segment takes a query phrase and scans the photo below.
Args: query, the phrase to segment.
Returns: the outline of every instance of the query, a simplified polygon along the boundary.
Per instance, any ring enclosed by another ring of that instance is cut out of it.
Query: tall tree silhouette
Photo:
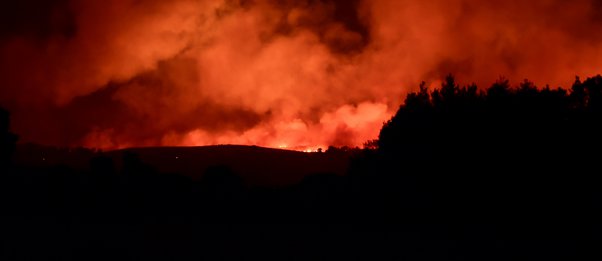
[[[18,140],[18,136],[11,132],[10,131],[10,115],[8,111],[0,107],[0,165],[4,165],[9,163],[14,152],[17,140]]]

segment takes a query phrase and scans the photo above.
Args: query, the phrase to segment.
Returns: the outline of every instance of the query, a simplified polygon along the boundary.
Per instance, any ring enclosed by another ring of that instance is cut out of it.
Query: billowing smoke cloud
[[[510,1],[445,0],[417,1],[389,0],[173,0],[60,0],[44,1],[27,0],[5,5],[0,12],[0,102],[14,113],[14,127],[24,140],[57,145],[81,145],[106,148],[161,145],[200,145],[232,143],[303,149],[329,146],[358,145],[376,137],[380,128],[401,102],[404,94],[423,80],[434,82],[450,72],[460,79],[485,86],[502,75],[516,81],[528,78],[539,84],[568,85],[575,75],[593,75],[602,72],[601,2],[594,0],[562,1],[558,0]]]

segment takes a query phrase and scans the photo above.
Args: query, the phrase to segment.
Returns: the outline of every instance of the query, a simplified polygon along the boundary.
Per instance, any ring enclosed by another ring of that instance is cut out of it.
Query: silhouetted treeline
[[[452,76],[448,76],[440,89],[428,91],[423,83],[418,92],[409,94],[404,104],[390,121],[383,127],[378,144],[383,152],[390,154],[398,154],[419,159],[433,156],[442,158],[457,157],[468,159],[465,157],[494,158],[486,153],[504,154],[515,159],[523,157],[542,157],[541,152],[547,157],[587,157],[597,153],[589,148],[596,148],[600,141],[599,137],[601,109],[602,77],[597,76],[582,82],[577,78],[570,91],[563,89],[538,88],[532,83],[526,80],[515,88],[511,88],[508,80],[500,79],[488,89],[480,90],[474,85],[459,87]]]
[[[597,76],[582,82],[577,78],[570,91],[562,89],[538,88],[526,80],[516,87],[512,88],[507,80],[501,79],[485,90],[480,90],[474,85],[459,87],[452,76],[448,76],[439,90],[428,91],[423,83],[419,91],[408,95],[405,103],[381,131],[378,143],[379,149],[378,166],[386,168],[380,174],[386,173],[396,179],[410,179],[413,187],[427,198],[421,205],[431,204],[454,208],[462,206],[472,210],[478,204],[499,210],[503,206],[512,209],[543,214],[542,210],[550,211],[571,212],[598,209],[600,196],[597,187],[600,182],[600,162],[602,143],[602,114],[600,97],[602,93],[602,76]]]
[[[300,184],[284,187],[251,187],[230,166],[220,165],[207,168],[199,180],[174,174],[157,172],[134,153],[124,151],[121,165],[101,153],[92,159],[87,171],[77,171],[64,166],[3,166],[0,200],[3,211],[3,255],[9,260],[44,259],[156,259],[205,259],[212,260],[269,259],[320,260],[599,260],[602,243],[600,213],[601,208],[602,76],[575,81],[571,89],[538,88],[527,80],[515,87],[502,78],[486,89],[471,85],[460,87],[450,75],[437,90],[428,90],[423,83],[417,92],[410,93],[394,117],[383,126],[378,140],[367,142],[365,150],[331,147],[325,152],[350,155],[353,159],[346,177],[323,172],[308,176]],[[8,113],[2,112],[3,158],[8,163],[17,137],[9,132]]]
[[[463,258],[474,259],[514,259],[523,254],[525,259],[588,259],[595,255],[594,246],[601,243],[600,214],[602,199],[600,189],[601,182],[602,114],[601,109],[602,77],[598,76],[582,81],[577,79],[570,90],[545,88],[538,88],[526,80],[518,86],[510,86],[508,80],[500,79],[489,88],[481,89],[474,85],[460,87],[450,75],[437,90],[428,90],[423,82],[418,92],[410,93],[394,117],[383,126],[379,138],[377,151],[369,151],[355,160],[348,179],[355,181],[352,194],[359,199],[370,199],[365,203],[388,222],[424,222],[441,226],[437,234],[460,238]],[[530,239],[530,248],[521,245],[526,238]]]

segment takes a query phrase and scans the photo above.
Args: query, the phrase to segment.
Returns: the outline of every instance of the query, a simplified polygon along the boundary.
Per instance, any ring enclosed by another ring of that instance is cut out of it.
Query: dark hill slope
[[[18,165],[27,166],[47,166],[62,165],[77,169],[88,169],[89,161],[94,157],[103,154],[113,159],[118,170],[122,167],[124,154],[133,153],[145,164],[162,173],[179,174],[194,178],[200,178],[207,168],[216,166],[227,167],[240,176],[251,185],[276,186],[293,184],[298,182],[308,175],[322,173],[333,173],[341,176],[346,172],[349,160],[349,155],[345,153],[307,153],[295,151],[248,146],[226,145],[198,147],[164,147],[134,148],[111,151],[101,153],[83,149],[63,149],[33,145],[19,145],[14,159]]]

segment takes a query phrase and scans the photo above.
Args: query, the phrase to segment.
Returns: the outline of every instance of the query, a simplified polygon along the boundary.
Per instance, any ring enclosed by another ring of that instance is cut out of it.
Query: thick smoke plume
[[[233,143],[302,149],[329,146],[358,145],[376,137],[381,126],[397,108],[406,92],[414,89],[422,79],[435,84],[444,75],[452,73],[462,81],[474,81],[484,87],[502,75],[518,82],[527,77],[538,84],[569,85],[575,75],[589,76],[602,72],[602,2],[594,0],[544,0],[522,1],[432,0],[424,1],[382,0],[237,0],[49,0],[43,1],[25,0],[4,5],[0,12],[0,103],[13,111],[14,127],[23,140],[56,145],[78,145],[107,148],[162,145],[200,145]]]

